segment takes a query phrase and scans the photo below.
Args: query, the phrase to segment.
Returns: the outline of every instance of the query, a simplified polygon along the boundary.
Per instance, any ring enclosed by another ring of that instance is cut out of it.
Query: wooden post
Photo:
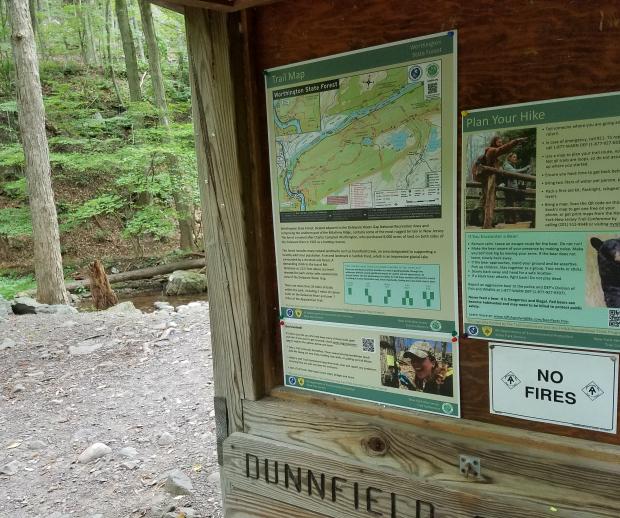
[[[493,220],[496,202],[496,174],[485,174],[486,178],[483,179],[483,201],[482,205],[483,211],[483,222],[482,229],[489,229],[493,228]]]
[[[185,17],[189,54],[192,95],[192,106],[198,162],[199,184],[203,208],[203,223],[210,298],[215,390],[216,398],[224,398],[225,403],[228,433],[243,430],[242,399],[255,399],[262,394],[262,369],[254,368],[260,360],[253,341],[251,318],[253,299],[251,295],[248,263],[250,253],[245,208],[242,201],[243,183],[237,140],[234,93],[229,52],[230,46],[227,14],[194,8],[187,8]],[[224,439],[222,431],[217,442]]]

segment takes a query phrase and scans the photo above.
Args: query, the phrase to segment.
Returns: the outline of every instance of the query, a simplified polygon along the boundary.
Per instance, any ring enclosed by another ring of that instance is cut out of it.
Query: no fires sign
[[[489,345],[490,407],[491,413],[525,419],[590,429],[616,434],[618,381],[618,354],[586,352],[494,343]]]

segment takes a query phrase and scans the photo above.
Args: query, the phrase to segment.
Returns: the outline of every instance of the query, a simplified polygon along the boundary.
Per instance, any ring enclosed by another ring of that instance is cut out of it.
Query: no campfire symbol
[[[510,389],[514,388],[521,383],[521,380],[511,371],[508,372],[508,373],[501,378],[502,382]]]

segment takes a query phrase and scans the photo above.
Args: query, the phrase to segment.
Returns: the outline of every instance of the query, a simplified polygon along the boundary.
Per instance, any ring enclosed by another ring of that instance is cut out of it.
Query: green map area
[[[278,173],[278,188],[280,211],[336,210],[356,207],[397,206],[409,197],[421,196],[429,189],[439,192],[441,161],[441,100],[439,96],[429,97],[423,81],[410,81],[408,66],[340,78],[339,89],[273,101],[276,129],[276,162]],[[411,194],[411,189],[418,189],[417,194]]]
[[[320,130],[320,108],[319,93],[276,100],[274,102],[274,110],[276,121],[276,135],[279,136],[310,132]]]

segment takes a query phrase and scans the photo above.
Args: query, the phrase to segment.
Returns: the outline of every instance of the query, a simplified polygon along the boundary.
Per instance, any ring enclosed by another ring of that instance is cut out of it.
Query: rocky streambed
[[[86,313],[66,312],[0,316],[0,518],[26,518],[221,517],[219,476],[216,456],[211,353],[208,303],[193,302],[176,308],[161,302],[153,313],[143,313],[127,303],[110,311]]]

